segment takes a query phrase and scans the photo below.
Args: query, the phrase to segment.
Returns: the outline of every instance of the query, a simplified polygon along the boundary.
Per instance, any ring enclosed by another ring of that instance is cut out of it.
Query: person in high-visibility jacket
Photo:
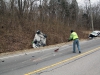
[[[76,53],[76,44],[79,52],[80,53],[81,53],[80,49],[79,38],[77,34],[77,33],[72,30],[71,31],[70,38],[67,40],[69,41],[73,40],[73,53]]]

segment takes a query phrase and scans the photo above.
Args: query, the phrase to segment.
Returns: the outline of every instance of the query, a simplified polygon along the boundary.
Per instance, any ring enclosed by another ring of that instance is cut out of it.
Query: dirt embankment
[[[9,52],[20,51],[18,50],[22,51],[26,49],[31,49],[32,47],[32,42],[35,34],[36,33],[30,30],[24,31],[11,30],[7,31],[6,32],[6,28],[4,28],[0,30],[0,35],[1,33],[0,40],[0,53],[4,53]],[[46,31],[48,30],[44,31],[41,31],[47,35],[47,46],[52,45],[59,44],[60,43],[67,42],[68,37],[69,39],[70,31],[72,29],[68,28],[68,29],[63,27],[59,29],[61,29],[61,30],[57,32],[54,30],[54,32],[50,30]],[[81,28],[78,30],[75,31],[78,33],[80,39],[84,39],[88,38],[88,33],[90,32],[85,32],[81,31]]]
[[[30,52],[39,51],[41,50],[50,48],[55,47],[61,47],[65,45],[72,44],[72,40],[71,42],[66,42],[58,44],[46,46],[44,47],[37,48],[33,49],[35,48],[21,50],[10,52],[1,53],[0,56],[1,57],[9,56],[19,54],[26,54]],[[88,39],[81,39],[80,42],[87,40]]]

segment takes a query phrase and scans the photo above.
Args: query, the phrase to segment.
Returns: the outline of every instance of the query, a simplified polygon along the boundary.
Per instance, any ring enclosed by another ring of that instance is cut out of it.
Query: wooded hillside
[[[96,30],[100,30],[100,7],[100,3],[99,1],[97,5],[93,5],[91,8],[92,11],[90,11],[90,5],[88,1],[84,4],[86,4],[84,7],[80,8],[76,0],[72,0],[72,2],[69,2],[69,0],[10,0],[6,2],[6,0],[0,0],[0,53],[5,52],[15,51],[20,50],[28,49],[32,48],[32,42],[35,34],[38,29],[47,35],[47,45],[51,45],[60,43],[65,42],[67,42],[67,38],[68,39],[70,34],[70,30],[72,29],[77,32],[80,38],[80,39],[84,39],[88,38],[88,34],[85,33],[85,31],[92,31],[91,20],[91,12],[93,17],[93,21],[94,29]]]

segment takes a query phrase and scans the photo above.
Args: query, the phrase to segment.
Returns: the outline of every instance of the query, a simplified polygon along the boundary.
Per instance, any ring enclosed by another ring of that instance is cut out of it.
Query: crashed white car
[[[46,40],[47,36],[40,31],[38,30],[35,35],[34,39],[32,43],[32,47],[35,48],[42,47],[46,45]]]
[[[93,31],[93,32],[89,34],[89,38],[97,37],[100,36],[100,31],[96,30],[97,31]]]

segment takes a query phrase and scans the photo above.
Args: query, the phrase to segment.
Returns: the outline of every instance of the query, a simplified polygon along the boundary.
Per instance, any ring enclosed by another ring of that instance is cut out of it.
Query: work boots
[[[81,51],[78,52],[81,53]]]

